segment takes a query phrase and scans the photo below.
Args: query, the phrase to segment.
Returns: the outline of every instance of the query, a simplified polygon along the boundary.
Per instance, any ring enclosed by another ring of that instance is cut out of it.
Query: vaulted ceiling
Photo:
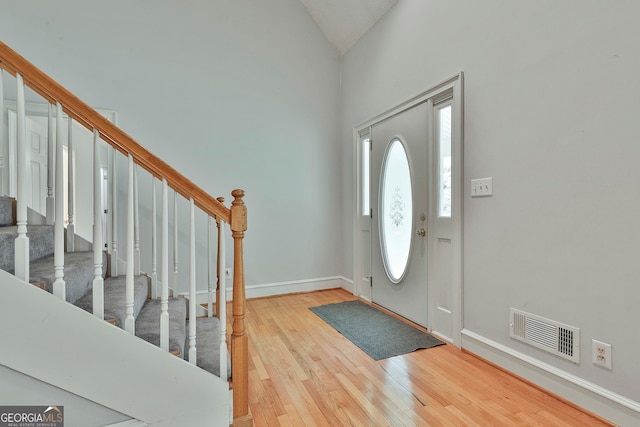
[[[340,55],[344,54],[399,0],[300,0],[308,10],[310,14]]]

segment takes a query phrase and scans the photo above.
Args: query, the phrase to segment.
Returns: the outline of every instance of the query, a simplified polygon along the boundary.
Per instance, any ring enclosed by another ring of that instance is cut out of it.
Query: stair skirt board
[[[133,419],[125,421],[112,424],[102,427],[148,427],[148,424],[138,420]]]
[[[92,401],[107,408],[132,418],[132,422],[140,420],[151,425],[175,425],[179,416],[181,425],[195,425],[228,426],[229,402],[229,384],[219,378],[174,357],[75,307],[18,279],[2,270],[0,276],[6,301],[13,301],[0,309],[0,321],[6,325],[19,318],[23,328],[0,328],[0,342],[10,342],[22,351],[3,352],[0,364],[21,373]],[[186,315],[185,299],[175,299],[169,303],[170,307]],[[175,393],[165,393],[168,383],[182,397],[180,409],[176,412]],[[33,312],[31,316],[23,316],[26,305]],[[123,378],[130,379],[125,387],[120,387]],[[146,301],[154,309],[160,303]],[[183,332],[179,345],[183,347],[185,338]],[[142,426],[146,424],[123,424],[122,426]],[[186,322],[183,318],[181,328],[185,330]],[[45,348],[47,358],[41,357]],[[144,307],[139,317],[144,317]]]

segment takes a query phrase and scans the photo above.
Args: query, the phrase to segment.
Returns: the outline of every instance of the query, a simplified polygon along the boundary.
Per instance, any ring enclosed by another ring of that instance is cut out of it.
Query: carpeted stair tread
[[[104,282],[104,319],[108,321],[115,320],[117,326],[123,328],[126,315],[125,301],[126,299],[126,276],[119,276],[106,278]],[[148,296],[148,277],[143,275],[134,276],[134,317],[138,316]],[[91,288],[87,293],[77,300],[74,304],[79,307],[91,313],[93,312],[93,293]]]
[[[156,346],[160,346],[160,328],[161,300],[147,300],[136,319],[135,330],[137,336]],[[168,310],[169,312],[169,352],[177,352],[181,355],[184,354],[185,331],[186,317],[186,304],[184,298],[170,298]]]
[[[10,226],[14,224],[14,215],[13,206],[15,202],[15,199],[8,197],[0,197],[0,227]]]
[[[73,303],[86,294],[92,285],[94,274],[93,251],[87,252],[64,253],[64,278],[66,290],[66,301]],[[30,279],[33,281],[43,281],[47,284],[46,288],[48,292],[52,292],[55,277],[54,264],[54,255],[32,262],[30,268]],[[103,252],[103,266],[106,265],[106,256]]]
[[[30,258],[31,262],[44,258],[53,254],[54,246],[54,227],[50,225],[29,225],[27,229],[27,237],[29,238]],[[15,248],[15,240],[17,236],[17,226],[8,226],[6,227],[0,227],[0,269],[4,270],[8,272],[13,272],[15,265],[15,258],[14,254]]]
[[[214,317],[204,317],[196,319],[196,338],[197,360],[197,366],[211,373],[216,376],[220,377],[220,323],[218,318]],[[188,361],[189,343],[188,333],[189,329],[189,322],[187,322],[186,330],[187,332],[185,343],[184,359]],[[227,352],[227,379],[230,379],[230,358]]]

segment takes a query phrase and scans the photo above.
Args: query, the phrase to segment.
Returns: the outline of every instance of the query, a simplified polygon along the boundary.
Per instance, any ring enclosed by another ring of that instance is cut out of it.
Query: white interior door
[[[26,129],[26,144],[28,145],[29,165],[30,165],[29,178],[30,182],[27,188],[30,192],[28,196],[29,206],[35,211],[46,217],[47,172],[47,165],[48,159],[47,150],[48,145],[47,136],[48,132],[47,127],[42,125],[29,117],[26,117],[25,125]]]
[[[421,325],[426,327],[428,322],[427,303],[428,290],[427,283],[427,242],[425,229],[428,209],[428,107],[426,101],[372,126],[371,131],[371,199],[372,215],[371,219],[372,275],[372,301]]]
[[[46,126],[31,117],[27,116],[25,122],[25,126],[27,162],[29,169],[27,175],[27,195],[28,207],[41,214],[46,216],[47,173],[48,155],[47,157],[48,143],[48,131]],[[17,184],[16,180],[17,170],[17,117],[16,112],[12,110],[8,110],[9,154],[9,194],[13,197],[17,197]]]

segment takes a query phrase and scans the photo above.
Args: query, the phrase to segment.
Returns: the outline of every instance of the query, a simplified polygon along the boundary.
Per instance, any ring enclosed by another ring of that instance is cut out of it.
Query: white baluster
[[[138,189],[137,170],[137,166],[134,166],[134,228],[135,232],[134,245],[134,274],[139,275],[141,270],[140,263],[140,248],[139,225],[139,210]]]
[[[213,277],[212,246],[212,224],[213,218],[208,216],[207,248],[208,247],[207,253],[208,253],[207,259],[208,269],[208,300],[207,305],[208,313],[208,317],[213,317],[213,297],[215,290],[213,286]]]
[[[75,166],[73,160],[73,150],[74,152],[72,134],[73,124],[73,120],[70,116],[68,119],[68,176],[68,213],[67,236],[67,252],[75,252],[75,235],[74,212],[74,206]]]
[[[54,226],[54,263],[55,279],[53,285],[53,294],[66,301],[66,288],[64,278],[64,199],[63,195],[64,189],[63,156],[62,129],[63,120],[62,117],[62,107],[60,103],[56,103],[56,141],[55,172],[55,216],[56,220]]]
[[[103,210],[102,203],[102,175],[100,165],[100,138],[99,131],[94,129],[94,162],[93,164],[94,170],[93,211],[94,209],[93,228],[94,275],[93,284],[93,314],[100,319],[104,319],[104,281],[103,277],[102,234],[102,214]]]
[[[118,242],[118,213],[117,170],[117,151],[115,148],[111,150],[112,165],[111,178],[111,207],[112,235],[111,254],[110,273],[113,278],[119,276],[118,265],[119,267]]]
[[[112,235],[113,231],[111,228],[112,224],[111,217],[113,214],[112,198],[111,189],[113,181],[113,171],[114,173],[111,151],[113,149],[108,143],[106,146],[106,156],[107,154],[106,163],[107,169],[106,178],[107,182],[106,191],[106,207],[104,212],[106,215],[104,225],[106,228],[104,245],[109,256],[112,254]]]
[[[126,238],[127,248],[127,259],[125,285],[126,285],[125,300],[125,307],[126,315],[124,329],[131,334],[135,334],[134,301],[134,165],[133,156],[129,153],[128,160],[128,194],[127,217],[127,233]]]
[[[0,133],[0,147],[7,147],[6,151],[8,155],[8,146],[7,141],[5,137],[4,124],[4,69],[0,68],[0,130],[2,130]],[[9,188],[0,188],[3,195],[6,191],[8,195]],[[8,166],[9,161],[5,162]],[[7,185],[4,182],[3,185]]]
[[[29,240],[27,236],[27,173],[28,167],[27,152],[25,132],[25,122],[26,118],[25,105],[24,83],[21,75],[16,73],[17,81],[17,178],[17,231],[18,235],[15,241],[15,275],[25,281],[29,282]]]
[[[189,329],[188,333],[189,345],[189,363],[196,365],[197,363],[196,332],[196,323],[197,318],[196,309],[196,265],[195,258],[196,254],[195,247],[196,246],[195,239],[195,225],[194,202],[192,197],[190,200],[190,257],[189,280]]]
[[[152,176],[152,229],[151,244],[152,248],[151,250],[152,262],[151,285],[151,294],[152,299],[156,299],[158,296],[158,291],[157,287],[158,283],[157,266],[157,221],[156,214],[157,216],[156,207],[156,179]]]
[[[178,206],[178,193],[174,191],[174,223],[173,234],[174,238],[173,241],[174,245],[173,252],[174,267],[173,272],[173,281],[174,297],[177,297],[179,293],[179,288],[178,265]]]
[[[220,266],[220,280],[219,278],[220,290],[219,294],[220,300],[218,305],[219,309],[219,313],[217,313],[220,323],[220,350],[219,354],[220,362],[220,378],[226,381],[228,375],[227,370],[227,355],[226,332],[227,327],[226,312],[226,276],[224,272],[226,263],[225,222],[220,219],[219,234],[220,232],[218,261]]]
[[[55,154],[53,130],[53,106],[48,103],[48,129],[47,133],[48,137],[47,156],[48,154],[47,173],[47,187],[46,210],[46,225],[53,225],[55,221],[54,189],[54,170]]]
[[[168,185],[166,179],[163,178],[162,197],[162,238],[161,261],[161,306],[160,329],[160,348],[166,351],[169,349],[169,325],[168,302],[168,297],[169,291],[168,287],[169,277],[169,248],[168,239],[169,235],[168,214]]]

